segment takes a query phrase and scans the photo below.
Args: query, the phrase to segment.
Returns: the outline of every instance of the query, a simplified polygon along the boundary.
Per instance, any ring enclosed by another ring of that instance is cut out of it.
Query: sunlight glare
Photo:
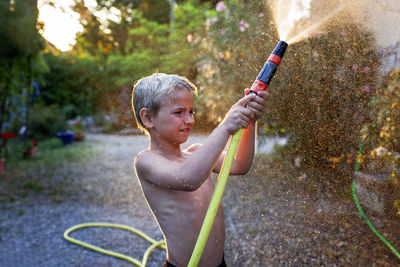
[[[50,6],[45,4],[45,0],[38,0],[39,16],[39,21],[44,22],[45,24],[43,35],[49,42],[56,46],[59,50],[64,51],[70,50],[75,43],[76,33],[83,30],[83,29],[79,22],[79,15],[71,10],[70,6],[73,4],[73,0],[54,1],[55,7]]]
[[[73,11],[72,12],[71,6],[75,5],[73,0],[53,0],[54,6],[49,5],[47,0],[38,0],[39,17],[38,19],[45,24],[44,30],[42,34],[48,41],[57,47],[60,51],[69,51],[76,42],[75,38],[77,33],[83,31],[83,27],[79,22],[79,14]],[[119,10],[114,7],[107,11],[105,10],[96,10],[97,4],[96,0],[85,0],[85,4],[91,12],[97,16],[101,24],[106,25],[108,20],[111,20],[118,23],[121,15]]]

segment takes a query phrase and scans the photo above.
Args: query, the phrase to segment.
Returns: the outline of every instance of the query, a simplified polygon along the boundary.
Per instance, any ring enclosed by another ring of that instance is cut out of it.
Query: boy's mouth
[[[187,133],[189,133],[191,129],[192,128],[183,128],[185,129],[181,129],[180,132]]]

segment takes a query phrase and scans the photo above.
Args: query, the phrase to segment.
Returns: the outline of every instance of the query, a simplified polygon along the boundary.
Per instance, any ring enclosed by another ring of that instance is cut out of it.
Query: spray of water
[[[294,35],[287,39],[289,44],[292,44],[300,41],[316,33],[320,29],[324,26],[335,17],[341,13],[344,9],[346,5],[342,5],[342,6],[336,9],[329,15],[317,22],[312,24],[303,30],[299,32]]]
[[[349,0],[345,1],[341,0],[337,1],[321,0],[274,0],[267,2],[271,9],[278,32],[281,39],[286,40],[290,44],[300,41],[316,34],[322,30],[332,22],[336,22],[345,16],[349,16],[357,8],[359,0]]]
[[[291,44],[295,43],[304,39],[318,34],[322,32],[333,23],[338,24],[351,21],[363,25],[374,33],[378,46],[388,46],[400,41],[400,27],[393,27],[393,25],[400,23],[400,1],[396,0],[383,0],[379,1],[363,0],[339,0],[335,1],[327,0],[265,0],[265,3],[272,12],[275,23],[280,39],[284,40]]]

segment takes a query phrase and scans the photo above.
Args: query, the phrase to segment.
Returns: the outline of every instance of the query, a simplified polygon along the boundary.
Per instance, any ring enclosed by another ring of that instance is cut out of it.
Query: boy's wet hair
[[[191,92],[196,95],[197,93],[197,87],[191,82],[187,78],[174,74],[157,73],[150,76],[142,78],[135,83],[132,94],[132,106],[135,116],[136,122],[139,128],[147,133],[147,131],[140,117],[139,112],[142,108],[146,108],[156,116],[161,106],[161,100],[166,96],[174,92],[178,89],[183,89]]]

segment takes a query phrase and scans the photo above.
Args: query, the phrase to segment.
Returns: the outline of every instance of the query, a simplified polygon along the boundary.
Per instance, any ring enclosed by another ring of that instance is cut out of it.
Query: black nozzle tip
[[[286,51],[286,49],[288,45],[289,44],[282,40],[277,44],[277,45],[272,53],[280,57],[281,58],[282,58]]]

